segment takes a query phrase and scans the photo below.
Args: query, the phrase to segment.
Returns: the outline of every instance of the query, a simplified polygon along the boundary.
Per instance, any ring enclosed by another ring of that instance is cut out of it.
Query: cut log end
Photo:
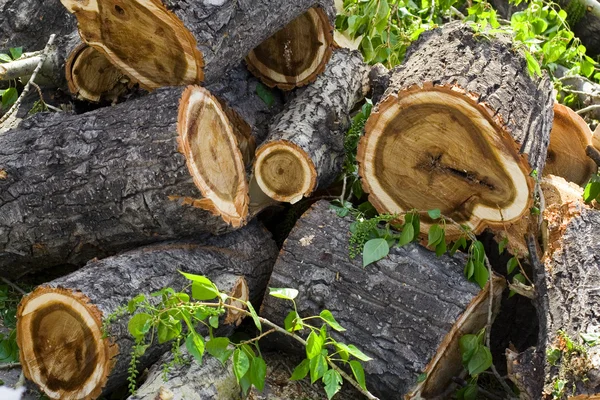
[[[365,135],[360,142],[358,153],[359,171],[371,202],[381,213],[401,213],[416,208],[420,210],[440,209],[442,213],[478,233],[487,227],[499,229],[519,219],[529,211],[532,201],[533,179],[529,177],[530,167],[526,158],[520,154],[515,142],[504,128],[502,121],[492,118],[493,113],[472,94],[468,94],[456,86],[435,86],[427,84],[423,87],[415,86],[390,95],[380,103],[367,122]],[[460,235],[459,229],[452,227],[447,230],[447,237],[450,241]],[[422,224],[422,231],[427,232],[428,224]]]
[[[109,339],[103,338],[102,325],[102,314],[83,294],[60,288],[39,287],[20,302],[17,317],[17,341],[20,351],[20,359],[25,377],[38,385],[52,399],[85,399],[99,396],[113,366],[113,360],[118,352],[117,346],[110,343]]]
[[[196,185],[204,197],[203,201],[198,203],[200,207],[220,216],[234,227],[244,225],[248,214],[249,190],[246,177],[244,156],[240,147],[246,148],[251,146],[247,143],[239,144],[245,134],[231,122],[221,103],[204,88],[197,86],[190,86],[184,92],[181,98],[178,119],[178,129],[181,152],[185,155],[188,168]]]
[[[277,201],[295,203],[305,196],[309,196],[315,188],[317,175],[315,167],[310,157],[298,146],[288,141],[282,140],[266,144],[259,149],[256,155],[254,173],[260,189],[271,198]]]
[[[94,102],[98,102],[102,100],[109,100],[114,101],[127,89],[129,80],[114,66],[110,62],[102,53],[84,44],[80,44],[71,53],[66,63],[65,73],[69,89],[73,95],[83,100]]]
[[[314,7],[294,20],[284,28],[259,45],[248,54],[246,61],[251,72],[258,77],[268,86],[288,90],[313,82],[319,74],[323,72],[332,54],[333,30],[325,11],[318,7]]]
[[[117,2],[105,0],[91,0],[83,2],[76,0],[61,0],[62,4],[77,17],[79,30],[82,40],[86,43],[105,54],[110,61],[146,89],[150,90],[165,86],[177,86],[201,82],[203,78],[203,68],[204,64],[202,54],[197,50],[195,38],[187,29],[179,18],[167,10],[160,0]]]
[[[596,165],[586,154],[586,147],[592,144],[592,132],[586,123],[582,118],[569,108],[556,102],[554,106],[554,119],[551,133],[546,165],[544,168],[544,175],[551,175],[560,176],[570,181],[582,186],[586,184],[591,176],[597,169]]]

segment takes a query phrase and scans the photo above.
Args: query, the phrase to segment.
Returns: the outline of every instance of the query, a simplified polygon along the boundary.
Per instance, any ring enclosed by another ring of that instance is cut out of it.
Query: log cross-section
[[[288,90],[305,85],[315,80],[318,75],[324,71],[325,67],[331,56],[333,39],[333,28],[325,11],[319,7],[313,7],[255,48],[246,56],[246,61],[251,72],[261,79],[267,86]]]
[[[541,174],[545,163],[553,112],[552,86],[547,76],[539,80],[531,77],[527,69],[525,58],[513,49],[509,38],[500,36],[491,40],[480,40],[468,26],[460,23],[451,23],[423,34],[410,48],[404,63],[392,71],[390,84],[382,100],[373,111],[366,125],[358,150],[359,173],[370,200],[379,212],[400,213],[416,208],[420,210],[439,209],[460,224],[464,224],[477,233],[488,227],[497,230],[517,221],[528,213],[532,204],[534,183],[529,174],[534,170]],[[451,240],[461,234],[460,229],[449,226],[446,237]],[[426,234],[430,221],[425,220],[420,232]]]

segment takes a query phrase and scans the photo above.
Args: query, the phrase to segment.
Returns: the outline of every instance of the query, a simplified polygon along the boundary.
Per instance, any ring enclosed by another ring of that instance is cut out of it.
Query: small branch
[[[241,345],[245,344],[249,344],[259,340],[264,337],[276,331],[274,328],[271,329],[252,339],[238,343]]]
[[[523,284],[523,283],[516,281],[508,284],[510,290],[520,295],[530,299],[534,299],[536,294],[533,286]]]
[[[451,6],[450,9],[455,16],[459,17],[459,18],[464,20],[467,17],[464,14],[453,6]]]
[[[600,105],[591,105],[589,106],[584,108],[577,111],[575,112],[580,115],[581,115],[591,111],[600,110]]]
[[[502,400],[503,398],[492,393],[478,386],[478,392],[485,396],[486,397],[492,400]],[[466,387],[468,384],[465,380],[457,377],[453,377],[452,380],[463,387]]]
[[[21,94],[17,100],[13,105],[0,120],[0,124],[6,121],[18,108],[23,99],[29,91],[30,87],[30,83],[34,81],[43,64],[47,57],[56,36],[55,34],[51,34],[49,39],[44,49],[43,53],[38,61],[38,63],[29,80],[25,86]]]
[[[44,50],[35,52],[23,54],[19,59],[6,63],[0,64],[0,80],[14,80],[24,76],[28,76],[32,74],[42,58],[43,58]]]
[[[14,362],[16,363],[4,363],[0,364],[0,370],[4,370],[16,368],[20,367],[22,365],[18,362]]]
[[[590,145],[589,144],[586,148],[586,153],[588,157],[590,157],[600,168],[600,151],[598,150],[594,147]]]
[[[18,292],[23,295],[27,295],[27,292],[22,289],[17,285],[13,283],[7,279],[3,277],[0,277],[0,281],[1,280],[5,283],[10,286]]]

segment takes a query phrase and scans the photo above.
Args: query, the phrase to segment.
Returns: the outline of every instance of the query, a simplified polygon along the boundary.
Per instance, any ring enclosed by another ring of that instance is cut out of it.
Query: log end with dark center
[[[95,398],[99,396],[114,365],[114,358],[118,352],[117,346],[110,343],[109,338],[103,338],[102,325],[102,314],[83,294],[60,288],[39,287],[23,299],[19,306],[17,316],[17,341],[20,353],[20,360],[25,377],[38,385],[49,398],[66,400]]]
[[[108,100],[115,101],[123,93],[127,90],[129,80],[100,52],[85,44],[81,44],[72,51],[66,63],[65,72],[69,89],[73,95],[83,100],[94,102],[98,102],[102,100]]]
[[[440,209],[442,213],[478,233],[487,227],[504,228],[505,224],[517,221],[529,211],[532,201],[533,180],[529,177],[530,166],[507,131],[485,104],[477,103],[478,96],[470,94],[455,86],[435,86],[426,83],[423,87],[414,86],[388,96],[369,117],[358,151],[359,171],[364,187],[370,194],[370,200],[380,213],[401,213],[414,209],[423,210]],[[446,234],[449,241],[456,238],[462,233],[456,227],[448,227]],[[422,225],[422,232],[427,233],[428,223]]]
[[[554,107],[554,117],[549,146],[547,160],[544,170],[544,175],[553,175],[562,177],[569,181],[577,184],[583,186],[588,182],[592,174],[597,171],[597,166],[586,154],[586,147],[592,144],[592,133],[589,127],[583,119],[568,107],[560,104],[556,103]]]
[[[267,195],[276,201],[295,203],[304,197],[312,193],[316,186],[317,173],[313,162],[306,152],[292,142],[281,140],[269,143],[259,148],[256,154],[254,170],[254,175],[261,190]]]
[[[319,74],[323,72],[332,54],[333,29],[325,11],[318,7],[314,7],[295,19],[285,27],[251,51],[246,58],[249,70],[266,84],[271,87],[277,87],[284,90],[290,90],[296,87],[303,86],[315,80]]]
[[[183,93],[180,102],[177,128],[179,135],[180,151],[185,155],[188,168],[194,182],[204,197],[197,205],[219,216],[235,228],[245,224],[248,213],[248,182],[246,176],[243,149],[251,146],[245,125],[241,127],[229,118],[233,110],[224,111],[224,106],[204,88],[197,86],[190,86]]]
[[[203,68],[204,64],[202,54],[197,50],[195,38],[176,15],[168,11],[160,0],[150,0],[146,1],[136,0],[126,2],[122,0],[61,0],[62,4],[77,17],[80,36],[84,42],[102,52],[115,65],[144,88],[150,90],[166,86],[177,86],[201,82],[203,78]]]

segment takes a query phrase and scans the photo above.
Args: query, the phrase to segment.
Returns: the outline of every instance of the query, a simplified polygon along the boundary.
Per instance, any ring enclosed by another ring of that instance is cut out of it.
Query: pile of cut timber
[[[487,329],[499,309],[507,279],[494,273],[483,289],[463,277],[467,254],[437,256],[418,242],[390,250],[389,256],[365,268],[347,255],[351,218],[338,218],[325,201],[317,202],[298,222],[279,252],[269,232],[255,218],[263,209],[281,202],[295,203],[333,185],[341,174],[352,111],[370,95],[376,102],[358,149],[359,176],[371,202],[380,214],[439,209],[448,221],[446,240],[458,239],[462,224],[476,234],[486,231],[517,238],[533,258],[535,296],[541,327],[538,348],[508,355],[510,377],[521,390],[536,399],[560,371],[546,359],[546,349],[558,344],[561,329],[573,336],[598,333],[590,320],[597,319],[597,258],[587,244],[598,244],[599,211],[574,200],[581,193],[575,184],[564,201],[562,185],[539,183],[533,176],[558,175],[583,186],[598,167],[588,156],[600,142],[574,113],[554,102],[550,79],[530,77],[525,59],[504,36],[481,41],[468,26],[454,22],[425,33],[411,47],[403,64],[391,71],[366,65],[358,52],[333,48],[333,0],[191,2],[180,0],[64,0],[45,3],[31,15],[47,17],[41,26],[34,17],[24,21],[19,31],[6,30],[5,15],[0,16],[0,34],[6,31],[7,45],[41,49],[40,35],[57,32],[57,41],[42,69],[46,84],[98,105],[92,112],[37,114],[0,136],[0,277],[13,279],[68,265],[74,272],[41,285],[23,299],[18,310],[18,342],[23,373],[51,399],[91,399],[110,394],[125,384],[133,339],[127,335],[127,319],[118,319],[104,338],[101,322],[134,296],[185,284],[178,270],[209,276],[222,291],[239,293],[260,308],[262,316],[281,324],[289,310],[283,301],[263,295],[267,286],[298,288],[297,309],[301,316],[316,315],[327,307],[347,330],[334,336],[358,347],[373,359],[365,364],[368,391],[385,399],[444,397],[463,370],[458,342],[463,335]],[[178,366],[164,387],[157,383],[158,365],[154,365],[139,398],[161,398],[190,390],[237,399],[236,386],[224,395],[214,379],[179,381],[198,375],[198,365]],[[0,80],[30,75],[41,57],[33,52],[20,60],[0,65]],[[167,346],[152,344],[140,361],[140,368],[150,368],[158,359],[170,360]],[[263,340],[288,352],[297,347],[282,337],[270,335]],[[232,335],[240,316],[228,315],[219,334]],[[529,214],[532,206],[544,207],[543,195],[548,203],[542,222]],[[594,392],[568,375],[578,394]],[[424,216],[419,235],[424,238],[433,221]],[[545,237],[545,256],[539,257],[535,239]],[[5,1],[9,17],[18,9],[16,0]],[[219,375],[219,365],[212,360],[203,370]],[[535,363],[536,374],[525,374],[527,362]],[[590,385],[600,384],[589,374]]]

